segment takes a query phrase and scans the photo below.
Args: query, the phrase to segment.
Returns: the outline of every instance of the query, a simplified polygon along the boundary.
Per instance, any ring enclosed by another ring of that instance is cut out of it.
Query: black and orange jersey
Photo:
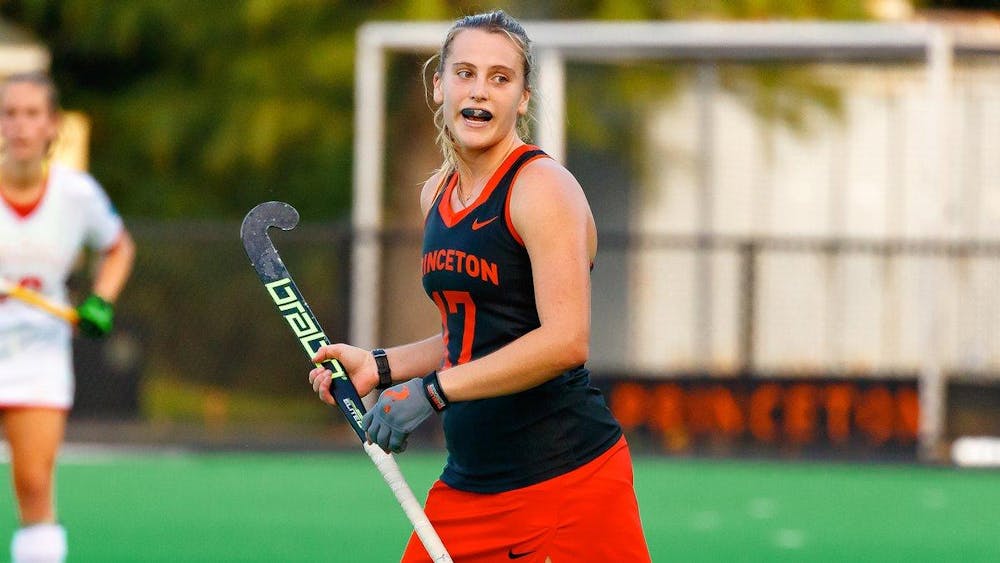
[[[422,266],[424,289],[439,309],[447,352],[442,368],[454,366],[488,354],[541,325],[536,308],[530,259],[508,213],[511,190],[519,171],[534,159],[548,157],[543,151],[529,144],[515,149],[491,177],[479,197],[467,208],[455,212],[449,202],[459,179],[456,172],[447,177],[425,220]],[[590,385],[589,371],[580,365],[536,387],[515,394],[486,399],[453,403],[444,413],[443,421],[449,456],[441,480],[457,489],[478,492],[498,492],[527,486],[575,469],[602,454],[621,436],[621,428],[608,409],[600,392]]]

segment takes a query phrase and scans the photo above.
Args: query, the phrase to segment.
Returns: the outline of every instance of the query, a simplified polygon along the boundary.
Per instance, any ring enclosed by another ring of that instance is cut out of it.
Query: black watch
[[[393,384],[391,376],[391,371],[387,357],[387,355],[384,349],[379,348],[372,350],[372,354],[376,362],[379,380],[376,388],[380,390],[390,388]]]

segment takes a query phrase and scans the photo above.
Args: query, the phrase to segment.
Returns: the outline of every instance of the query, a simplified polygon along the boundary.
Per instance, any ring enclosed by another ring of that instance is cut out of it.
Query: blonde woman
[[[105,336],[113,327],[114,303],[131,272],[135,247],[117,212],[97,182],[88,175],[49,162],[49,150],[58,132],[59,114],[57,90],[47,74],[22,74],[9,77],[0,89],[0,132],[4,144],[0,163],[0,278],[40,292],[55,302],[67,301],[65,283],[82,248],[89,246],[102,255],[91,293],[77,308],[80,332],[93,337]],[[71,345],[72,329],[66,322],[28,304],[0,296],[0,420],[11,451],[12,473],[20,526],[10,543],[13,562],[61,562],[67,554],[66,532],[57,520],[54,498],[54,467],[74,393]]]
[[[533,66],[529,40],[521,24],[500,10],[458,19],[445,38],[433,78],[433,96],[444,164],[423,186],[420,200],[425,219],[422,266],[424,290],[440,310],[442,332],[422,341],[371,352],[339,343],[322,348],[313,360],[340,359],[362,395],[377,387],[385,389],[363,422],[369,439],[387,451],[402,452],[413,429],[434,413],[441,415],[449,456],[444,472],[429,493],[425,509],[455,561],[649,561],[633,486],[630,453],[620,427],[589,380],[587,361],[590,330],[590,271],[597,251],[597,233],[587,198],[574,176],[540,149],[525,142],[518,127],[528,112]],[[330,403],[329,371],[315,368],[308,378],[323,400]],[[413,535],[402,558],[406,562],[429,560]]]

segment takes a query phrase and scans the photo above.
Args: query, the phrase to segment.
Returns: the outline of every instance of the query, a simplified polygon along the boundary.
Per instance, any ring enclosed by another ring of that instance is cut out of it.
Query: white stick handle
[[[382,451],[380,447],[373,443],[365,443],[364,447],[369,456],[393,492],[398,502],[413,526],[415,532],[433,561],[443,563],[453,563],[451,558],[422,508],[406,481],[400,469],[392,456]]]

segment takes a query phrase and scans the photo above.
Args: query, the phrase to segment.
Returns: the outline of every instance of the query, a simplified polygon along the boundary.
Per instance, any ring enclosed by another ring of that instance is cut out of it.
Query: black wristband
[[[388,361],[386,352],[380,348],[372,350],[372,354],[376,362],[379,380],[376,389],[386,389],[392,386],[391,370]]]
[[[423,378],[423,388],[428,400],[435,411],[440,412],[444,410],[449,406],[449,402],[440,386],[437,370],[432,372]]]

